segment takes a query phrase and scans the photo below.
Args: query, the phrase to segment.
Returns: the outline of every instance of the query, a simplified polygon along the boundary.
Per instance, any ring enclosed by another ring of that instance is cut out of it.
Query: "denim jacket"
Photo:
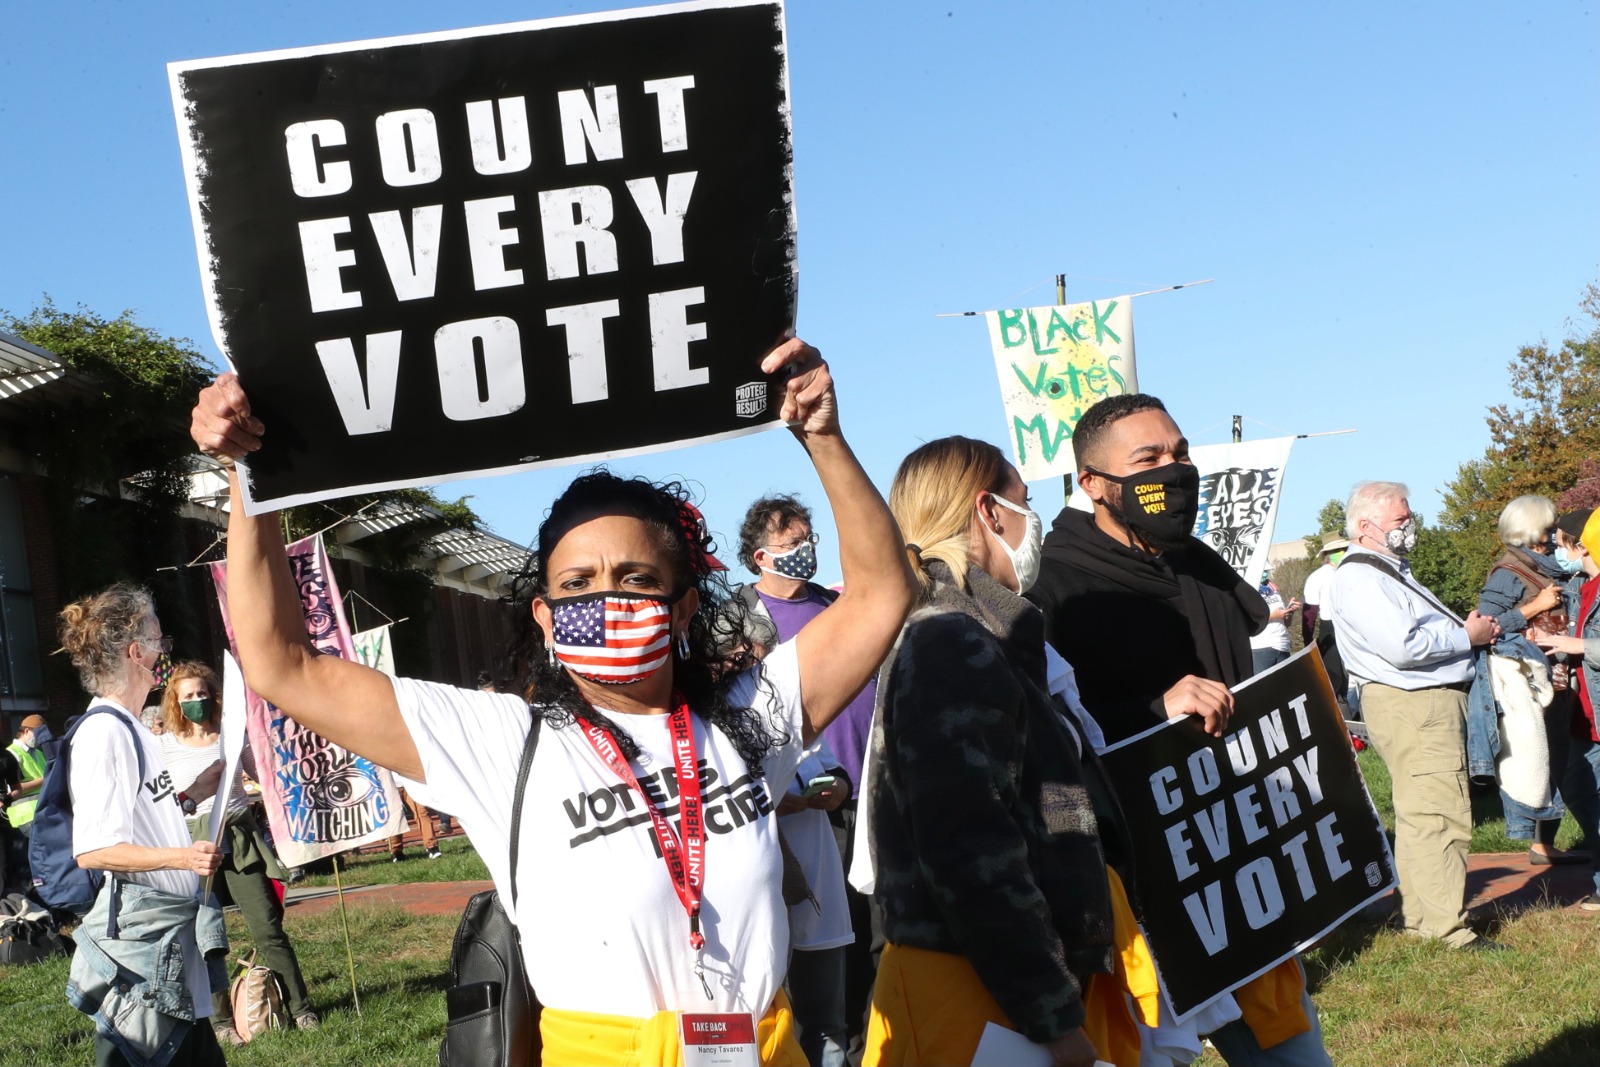
[[[134,1067],[165,1067],[181,1046],[197,1017],[185,977],[184,933],[193,929],[202,955],[228,948],[220,909],[213,899],[203,906],[197,897],[181,897],[113,876],[106,880],[94,904],[73,937],[77,944],[70,970],[66,994],[71,1005],[94,1019],[98,1033],[110,1040]]]

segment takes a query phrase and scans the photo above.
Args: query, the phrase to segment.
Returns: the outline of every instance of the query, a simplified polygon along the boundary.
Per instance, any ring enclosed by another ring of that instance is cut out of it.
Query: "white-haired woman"
[[[157,659],[171,648],[146,589],[119,584],[68,605],[60,614],[60,641],[93,699],[86,714],[68,731],[69,790],[75,818],[70,849],[79,868],[108,873],[76,936],[79,945],[67,989],[69,1002],[96,1018],[95,1063],[107,1065],[153,1062],[220,1066],[224,1059],[210,1024],[211,986],[204,954],[208,948],[226,949],[219,912],[199,908],[198,879],[216,873],[222,856],[211,841],[192,842],[180,804],[189,797],[174,789],[158,740],[138,723],[137,713],[155,685]],[[218,763],[202,772],[188,788],[198,801],[213,795],[222,768]]]
[[[1562,615],[1563,585],[1568,577],[1554,557],[1557,509],[1550,499],[1537,495],[1523,495],[1507,504],[1498,519],[1498,535],[1506,551],[1490,570],[1478,603],[1478,612],[1496,618],[1502,634],[1500,642],[1523,635],[1534,619],[1546,618],[1547,624],[1538,629],[1559,634],[1565,631],[1565,617],[1546,616],[1547,611]],[[1561,781],[1567,763],[1569,706],[1569,692],[1562,688],[1545,711],[1553,797],[1545,808],[1529,808],[1501,790],[1508,837],[1530,841],[1530,862],[1536,865],[1587,862],[1587,854],[1563,852],[1555,847],[1555,835],[1566,809],[1556,785]]]

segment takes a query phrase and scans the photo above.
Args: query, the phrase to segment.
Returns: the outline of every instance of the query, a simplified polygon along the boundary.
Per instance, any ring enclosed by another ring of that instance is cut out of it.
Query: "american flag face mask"
[[[672,606],[680,597],[665,598],[612,591],[604,591],[549,601],[553,617],[553,648],[556,657],[568,670],[594,682],[611,685],[628,685],[650,676],[667,663],[671,655]]]

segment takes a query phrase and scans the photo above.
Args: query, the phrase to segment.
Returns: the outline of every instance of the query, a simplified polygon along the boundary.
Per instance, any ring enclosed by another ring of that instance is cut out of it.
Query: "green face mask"
[[[185,718],[190,722],[199,723],[206,721],[211,713],[212,701],[210,697],[189,701],[180,701],[180,708]]]

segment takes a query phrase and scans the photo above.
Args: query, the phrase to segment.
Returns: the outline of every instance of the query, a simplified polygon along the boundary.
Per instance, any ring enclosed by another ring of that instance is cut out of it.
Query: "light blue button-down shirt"
[[[1349,675],[1361,682],[1369,681],[1408,690],[1471,682],[1474,670],[1470,638],[1459,618],[1434,606],[1437,599],[1416,581],[1404,560],[1352,546],[1333,576],[1323,608],[1335,625],[1338,648]],[[1359,555],[1375,556],[1405,576],[1404,584],[1373,566],[1351,561]]]

